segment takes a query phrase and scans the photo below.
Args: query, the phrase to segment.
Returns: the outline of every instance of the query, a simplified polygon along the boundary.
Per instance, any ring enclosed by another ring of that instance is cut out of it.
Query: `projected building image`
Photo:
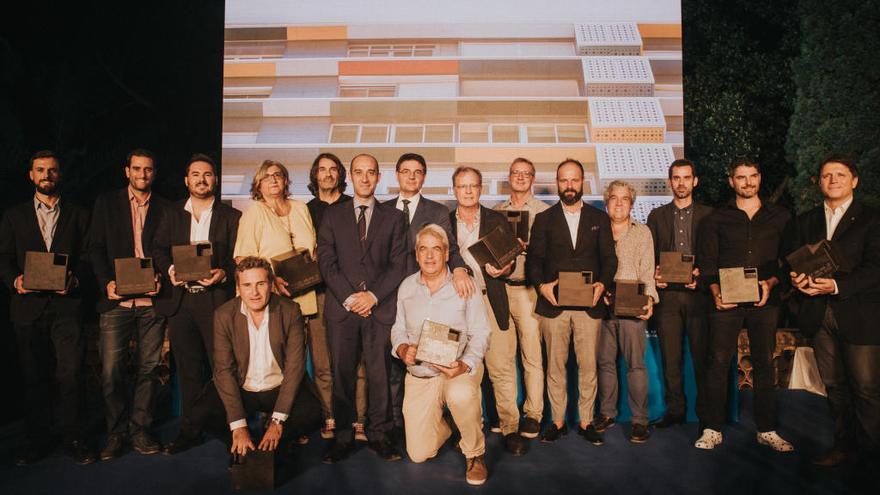
[[[669,19],[678,16],[678,2],[654,2],[640,14],[618,19],[605,8],[601,21],[589,11],[600,2],[571,2],[569,21],[456,22],[456,16],[434,23],[424,12],[405,22],[335,22],[336,12],[328,12],[325,23],[312,10],[299,17],[295,14],[274,16],[282,21],[272,25],[273,16],[256,14],[228,1],[225,50],[223,141],[223,198],[245,208],[253,172],[265,158],[282,161],[293,172],[291,190],[298,199],[311,199],[307,187],[309,166],[317,154],[330,151],[347,163],[356,153],[367,152],[377,157],[384,173],[377,192],[381,196],[395,195],[397,186],[392,167],[403,152],[421,153],[430,167],[423,193],[437,200],[452,200],[451,171],[460,164],[478,167],[484,174],[483,202],[490,204],[508,194],[507,168],[514,157],[525,156],[537,165],[536,193],[541,200],[556,201],[555,165],[568,156],[582,161],[587,169],[586,199],[598,200],[606,182],[622,177],[635,185],[640,195],[634,215],[642,221],[653,206],[667,202],[666,166],[683,152],[683,111],[681,25]]]

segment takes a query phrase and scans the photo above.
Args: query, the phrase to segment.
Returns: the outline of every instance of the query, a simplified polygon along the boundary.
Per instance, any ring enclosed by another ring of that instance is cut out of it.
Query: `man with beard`
[[[546,345],[547,361],[547,388],[552,414],[552,421],[543,434],[542,441],[553,442],[568,432],[565,420],[567,405],[567,390],[566,369],[569,353],[569,344],[573,338],[578,367],[578,408],[580,424],[579,433],[592,443],[602,443],[601,435],[592,424],[597,387],[597,346],[602,317],[606,311],[601,297],[606,288],[611,286],[618,265],[609,217],[603,212],[582,202],[584,171],[582,164],[575,159],[566,159],[557,167],[557,185],[561,201],[537,215],[531,230],[531,239],[527,255],[527,276],[530,283],[538,289],[538,298],[535,312],[541,317],[541,330]],[[584,307],[563,307],[558,304],[555,293],[560,271],[588,271],[593,273],[593,301],[584,301]]]
[[[473,281],[469,275],[464,261],[459,253],[459,247],[454,239],[452,226],[449,219],[449,209],[444,205],[423,196],[421,190],[426,177],[427,167],[424,157],[415,153],[405,153],[399,157],[396,166],[397,181],[400,187],[399,195],[385,202],[403,212],[407,230],[407,276],[416,273],[419,269],[415,254],[415,236],[424,225],[433,224],[441,226],[452,241],[449,248],[449,263],[454,285],[459,296],[466,299],[474,293],[475,287]],[[391,391],[394,428],[394,437],[402,437],[403,427],[402,405],[404,396],[404,378],[406,371],[401,361],[393,359],[391,371]]]
[[[79,415],[81,391],[80,375],[84,346],[81,324],[81,298],[78,288],[80,278],[86,270],[88,212],[60,196],[58,185],[61,178],[61,165],[59,157],[51,151],[40,151],[31,156],[28,176],[36,189],[33,198],[6,211],[0,223],[0,276],[11,293],[10,316],[15,329],[20,364],[23,376],[25,435],[15,454],[16,465],[32,464],[49,452],[53,413],[57,416],[69,453],[79,465],[95,462],[95,456],[83,440],[82,424]],[[27,251],[58,253],[68,255],[68,287],[58,292],[30,291],[22,285]],[[52,401],[55,385],[58,394],[56,403]],[[54,366],[54,384],[48,376]]]
[[[325,439],[334,439],[335,421],[332,405],[332,372],[326,334],[326,327],[324,313],[326,287],[323,283],[315,287],[318,313],[308,321],[308,337],[315,382],[322,408],[324,423],[321,429],[321,436]],[[346,172],[340,159],[332,153],[321,153],[314,159],[310,172],[310,182],[307,188],[315,197],[307,203],[313,226],[317,234],[320,228],[324,210],[330,205],[352,200],[351,196],[342,193],[346,188]],[[367,441],[363,425],[366,418],[367,398],[365,370],[362,361],[357,368],[356,397],[357,420],[353,426],[356,440]]]
[[[128,154],[124,168],[128,183],[127,187],[101,195],[95,202],[90,231],[90,257],[102,296],[96,306],[100,316],[100,343],[102,366],[102,381],[108,437],[105,448],[100,452],[100,460],[108,460],[120,455],[126,438],[130,439],[133,449],[142,454],[153,454],[161,451],[161,446],[151,434],[156,383],[153,373],[159,363],[165,331],[165,318],[156,314],[153,301],[161,284],[157,276],[157,289],[138,297],[118,296],[114,260],[120,258],[151,257],[153,249],[152,243],[164,210],[171,204],[160,196],[153,194],[151,188],[155,175],[154,156],[149,150],[137,149]],[[137,366],[134,390],[131,399],[125,379],[131,336],[136,334],[137,348]]]
[[[523,407],[524,417],[520,423],[519,434],[525,438],[534,438],[539,436],[544,407],[544,373],[539,320],[534,313],[537,296],[526,280],[526,256],[524,252],[518,256],[513,270],[504,280],[509,306],[511,320],[518,333],[518,340],[523,368],[523,379],[526,397]],[[508,177],[511,189],[510,199],[496,206],[495,210],[503,212],[512,211],[524,211],[529,213],[529,228],[533,223],[537,214],[548,209],[548,205],[534,197],[532,189],[535,179],[535,166],[530,160],[521,157],[515,159],[510,165]]]
[[[337,203],[327,208],[318,233],[317,256],[321,273],[326,285],[325,316],[333,375],[334,412],[338,421],[334,444],[322,459],[326,463],[341,462],[353,452],[353,432],[356,371],[362,356],[367,376],[368,408],[367,435],[370,449],[386,461],[399,460],[402,456],[387,436],[392,424],[389,390],[390,346],[390,331],[395,319],[397,289],[406,274],[406,233],[403,214],[393,207],[378,203],[374,195],[380,176],[378,161],[372,155],[362,154],[352,158],[350,169],[355,195],[351,202]]]
[[[824,199],[823,204],[797,217],[792,223],[787,252],[792,252],[805,244],[828,240],[840,254],[841,268],[830,276],[813,278],[802,273],[790,272],[790,279],[800,301],[798,319],[801,331],[812,338],[818,369],[826,389],[830,412],[835,425],[832,449],[813,460],[816,465],[830,467],[850,462],[860,456],[870,471],[872,458],[876,467],[880,452],[880,334],[876,330],[876,305],[880,298],[880,219],[875,210],[855,197],[859,174],[855,160],[844,156],[831,156],[822,161],[818,170],[819,187]]]
[[[215,194],[217,179],[213,160],[205,154],[196,154],[191,157],[187,166],[184,182],[189,192],[189,198],[178,202],[167,209],[156,235],[154,254],[155,265],[162,276],[167,278],[156,301],[156,313],[168,317],[169,336],[177,370],[180,389],[180,430],[177,438],[163,449],[166,454],[177,454],[202,442],[203,416],[193,408],[209,382],[213,367],[213,311],[234,295],[234,270],[233,251],[241,212],[217,200]],[[205,241],[211,242],[211,277],[195,282],[181,282],[176,279],[171,252],[171,247]]]
[[[701,449],[712,449],[723,442],[722,431],[725,417],[730,361],[735,352],[740,329],[747,328],[753,365],[755,418],[758,443],[769,447],[778,452],[790,452],[795,450],[790,443],[777,434],[775,429],[776,417],[772,358],[776,343],[776,329],[780,300],[779,288],[781,241],[790,216],[788,210],[759,198],[761,175],[759,164],[746,158],[739,158],[729,168],[729,184],[735,194],[734,199],[717,209],[704,220],[696,259],[701,273],[702,282],[711,292],[715,309],[709,316],[710,338],[706,381],[705,426],[694,446]],[[756,268],[758,272],[760,299],[757,303],[727,304],[722,301],[718,269],[735,267]]]
[[[700,243],[698,236],[702,222],[712,211],[711,207],[694,202],[693,191],[698,184],[695,166],[690,160],[679,159],[672,162],[668,170],[668,181],[673,194],[673,201],[655,209],[648,215],[647,224],[653,236],[655,261],[657,265],[656,285],[662,296],[656,310],[665,381],[665,400],[667,407],[664,417],[653,426],[664,428],[686,422],[686,408],[682,376],[683,337],[687,335],[697,385],[696,410],[698,418],[703,419],[705,414],[705,364],[708,348],[707,312],[710,302],[705,291],[697,290],[698,269],[694,269],[694,281],[689,284],[672,284],[665,282],[659,264],[660,252],[674,252],[692,256]]]
[[[516,360],[516,334],[510,330],[510,314],[504,283],[501,278],[511,272],[515,260],[506,266],[499,269],[490,264],[480,265],[468,249],[482,237],[499,227],[509,235],[510,229],[505,216],[491,209],[484,207],[479,203],[482,187],[482,176],[479,170],[471,167],[461,166],[454,171],[452,181],[458,206],[449,216],[462,255],[473,273],[483,298],[489,322],[489,346],[485,354],[486,367],[493,388],[500,429],[504,439],[505,450],[516,456],[526,453],[526,442],[518,432],[520,416],[517,403]]]

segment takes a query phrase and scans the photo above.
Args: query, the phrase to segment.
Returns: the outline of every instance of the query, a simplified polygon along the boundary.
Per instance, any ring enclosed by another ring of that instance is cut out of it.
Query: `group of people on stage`
[[[792,290],[798,302],[800,331],[811,337],[835,425],[834,447],[813,462],[826,467],[848,462],[858,454],[875,455],[880,444],[880,334],[871,322],[880,294],[880,216],[853,195],[860,176],[853,160],[839,155],[825,159],[816,172],[824,204],[799,216],[759,197],[762,169],[753,160],[737,159],[727,170],[734,199],[716,209],[693,201],[698,172],[693,162],[678,158],[668,168],[673,201],[652,211],[645,226],[631,216],[637,193],[632,185],[615,179],[604,189],[605,212],[583,202],[585,168],[576,159],[563,159],[556,171],[559,201],[550,207],[532,195],[536,169],[530,160],[517,157],[509,167],[510,198],[491,209],[481,204],[482,175],[479,169],[461,165],[451,176],[457,207],[453,210],[420,194],[429,168],[421,155],[406,152],[395,164],[400,195],[383,203],[374,196],[381,174],[376,157],[359,153],[347,168],[332,153],[319,154],[311,167],[309,189],[315,197],[306,204],[290,198],[288,169],[268,159],[255,172],[250,193],[254,201],[244,214],[218,200],[215,164],[207,155],[195,154],[186,166],[187,199],[173,203],[151,192],[158,165],[151,151],[137,148],[128,155],[123,169],[129,185],[97,197],[92,214],[61,196],[62,160],[49,150],[34,154],[28,172],[35,189],[33,199],[5,211],[0,228],[0,276],[12,292],[11,309],[24,379],[26,434],[16,456],[17,464],[32,464],[48,451],[54,409],[73,459],[82,464],[119,457],[127,444],[142,454],[182,452],[201,443],[205,432],[217,433],[237,455],[305,440],[319,426],[322,438],[335,439],[322,459],[329,464],[345,460],[362,440],[384,460],[400,460],[402,444],[413,463],[430,460],[449,439],[466,459],[466,482],[481,485],[487,478],[481,385],[484,369],[491,383],[498,422],[489,428],[502,434],[506,452],[525,455],[530,438],[552,443],[567,434],[567,363],[571,344],[577,360],[578,434],[598,447],[618,415],[618,356],[626,362],[627,398],[632,414],[629,441],[643,444],[651,435],[645,355],[648,320],[656,320],[664,370],[666,414],[652,426],[665,428],[686,422],[682,372],[686,335],[697,381],[696,411],[701,423],[694,447],[711,450],[723,442],[729,369],[741,328],[748,331],[753,364],[757,442],[783,453],[795,448],[777,432],[772,359],[782,292]],[[84,438],[80,383],[84,347],[82,293],[90,276],[100,288],[100,352],[107,439],[97,457]],[[175,440],[163,446],[151,431],[161,348],[167,328],[180,388],[180,430]],[[520,254],[506,266],[481,265],[468,248],[494,229],[512,232],[506,211],[528,211],[529,234]],[[28,251],[68,254],[69,285],[58,292],[30,291],[22,285]],[[841,253],[840,269],[828,279],[792,272],[784,257],[804,244],[830,240]],[[460,330],[457,359],[447,367],[417,360],[420,333],[426,320]],[[320,266],[321,285],[297,292],[273,272],[272,258],[297,250],[307,250]],[[132,297],[118,296],[113,260],[152,257],[157,290]],[[760,302],[726,305],[719,288],[720,268],[757,268]],[[211,275],[197,282],[177,280],[171,247],[210,241]],[[592,300],[576,306],[559,305],[559,271],[592,272]],[[646,304],[640,317],[614,316],[615,282],[625,280],[643,284]],[[662,251],[696,256],[692,284],[667,283],[657,261]],[[247,420],[260,410],[269,418],[261,438],[251,438]],[[133,392],[126,376],[131,339],[137,340]],[[517,354],[522,361],[525,402],[518,408]],[[311,357],[314,380],[306,378],[306,348]],[[50,408],[51,391],[57,383],[57,402]],[[545,386],[551,417],[544,418]],[[350,180],[354,196],[343,194]]]

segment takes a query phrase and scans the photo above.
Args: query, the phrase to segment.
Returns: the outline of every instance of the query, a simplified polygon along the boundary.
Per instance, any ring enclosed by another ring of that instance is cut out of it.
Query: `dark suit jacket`
[[[841,255],[841,268],[833,276],[840,292],[836,295],[809,296],[795,290],[799,303],[798,320],[801,331],[808,336],[814,335],[820,328],[824,317],[826,305],[830,304],[839,327],[842,339],[851,344],[880,345],[880,332],[877,327],[877,307],[880,307],[880,216],[876,211],[855,199],[836,228],[831,240]],[[788,254],[805,244],[818,242],[826,237],[826,225],[824,206],[819,206],[793,219],[789,226],[784,253]],[[790,268],[783,258],[786,280]]]
[[[191,214],[184,209],[187,200],[180,200],[164,211],[162,222],[157,230],[152,252],[155,265],[160,274],[164,277],[160,293],[154,301],[156,312],[164,316],[171,316],[177,313],[184,289],[180,287],[173,287],[168,278],[168,270],[173,263],[171,253],[171,246],[190,244]],[[234,276],[235,266],[233,255],[241,212],[223,203],[217,198],[214,204],[209,230],[209,240],[212,244],[212,267],[224,269],[227,278],[225,282],[219,283],[210,288],[215,308],[234,296]]]
[[[65,297],[53,293],[41,292],[20,295],[14,288],[14,280],[23,273],[27,251],[47,252],[40,230],[32,198],[25,202],[10,208],[4,213],[0,228],[0,276],[11,293],[10,314],[11,320],[17,323],[29,323],[38,318],[50,300],[55,301],[54,306],[56,310],[65,314],[78,314],[81,303],[81,295],[78,287],[73,287]],[[89,276],[87,253],[89,215],[87,210],[62,198],[58,199],[60,210],[51,248],[48,252],[67,254],[69,269],[82,284]]]
[[[119,301],[107,299],[106,290],[107,284],[115,279],[115,271],[114,260],[118,258],[127,258],[134,257],[134,231],[131,219],[131,209],[128,193],[128,187],[122,189],[106,193],[98,197],[94,206],[89,236],[90,240],[90,258],[101,295],[97,305],[97,311],[101,313],[108,311],[118,306]],[[142,244],[145,257],[151,257],[156,231],[162,218],[163,210],[170,206],[171,202],[155,194],[151,195],[142,235]]]
[[[651,231],[654,242],[655,261],[659,266],[659,256],[661,251],[676,251],[674,231],[674,203],[669,203],[654,209],[650,212],[646,223]],[[712,207],[694,202],[691,237],[693,252],[688,254],[695,254],[700,242],[699,235],[701,221],[713,212]],[[676,289],[676,284],[670,284],[669,289]]]
[[[214,314],[214,381],[218,394],[223,402],[229,422],[247,418],[242,402],[240,391],[247,375],[250,353],[249,333],[246,315],[241,313],[242,298],[236,297],[217,308]],[[268,307],[269,323],[269,338],[273,356],[281,369],[283,377],[278,396],[273,411],[289,415],[306,369],[304,321],[298,304],[285,298],[270,294]]]
[[[561,201],[536,216],[531,231],[526,264],[526,273],[529,283],[538,290],[539,285],[557,280],[560,269],[571,270],[593,271],[595,282],[602,282],[606,288],[611,288],[617,269],[617,259],[610,221],[607,214],[587,204],[583,206],[578,226],[576,246],[572,246],[568,225],[565,219]],[[553,318],[561,314],[564,308],[551,305],[539,292],[535,312],[541,316]],[[604,303],[601,297],[598,306],[586,310],[592,318],[602,318],[605,313]]]
[[[504,279],[490,277],[484,267],[480,267],[486,284],[486,294],[500,330],[507,330],[509,326],[509,306]],[[487,234],[498,225],[506,232],[510,232],[510,224],[504,215],[481,205],[480,210],[480,225],[478,235],[481,237]],[[455,209],[449,215],[448,219],[453,226],[456,235],[450,240],[451,244],[456,242],[458,224]]]
[[[448,265],[451,271],[457,268],[466,268],[466,264],[460,254],[453,227],[454,223],[450,223],[449,209],[445,205],[429,199],[422,196],[413,215],[413,219],[409,227],[406,248],[408,254],[407,267],[407,276],[420,270],[415,257],[415,241],[417,233],[427,224],[436,224],[440,226],[446,231],[450,244]],[[395,208],[399,197],[396,197],[384,203]]]
[[[364,282],[367,290],[376,296],[378,302],[370,317],[384,325],[393,325],[395,320],[397,287],[406,275],[406,234],[403,213],[392,206],[376,202],[367,231],[366,249],[361,249],[354,208],[351,201],[331,205],[325,210],[318,234],[317,249],[317,258],[322,277],[328,290],[325,301],[325,317],[329,321],[340,322],[353,313],[348,312],[342,305],[349,296],[359,290],[358,282]]]

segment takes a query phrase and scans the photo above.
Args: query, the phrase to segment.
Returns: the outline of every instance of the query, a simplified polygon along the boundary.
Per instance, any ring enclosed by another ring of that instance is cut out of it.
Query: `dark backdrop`
[[[96,1],[58,2],[26,0],[0,14],[0,210],[26,199],[34,194],[26,175],[29,154],[39,149],[52,148],[63,155],[64,193],[89,207],[98,193],[125,185],[122,167],[126,153],[136,147],[147,147],[157,153],[157,193],[172,198],[184,197],[183,170],[187,158],[194,152],[206,152],[219,160],[221,145],[223,13],[223,1]],[[8,318],[8,294],[0,288],[0,373],[6,404],[18,404],[21,391],[13,333]],[[0,425],[21,415],[14,406],[0,408]]]

